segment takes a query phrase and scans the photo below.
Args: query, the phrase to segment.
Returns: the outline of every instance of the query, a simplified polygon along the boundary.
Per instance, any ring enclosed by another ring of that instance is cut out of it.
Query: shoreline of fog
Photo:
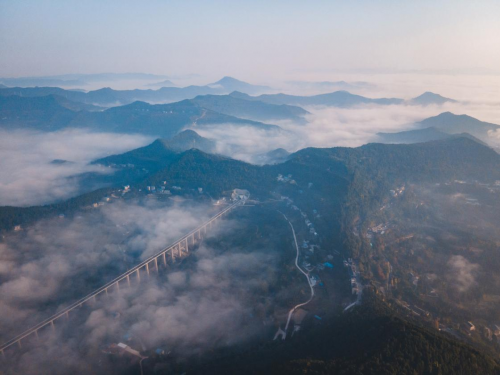
[[[290,152],[294,152],[307,147],[329,148],[334,147],[358,147],[368,143],[377,141],[376,134],[380,132],[397,132],[415,129],[415,123],[448,111],[458,115],[466,114],[484,121],[496,123],[490,119],[500,118],[500,105],[493,105],[474,103],[446,103],[442,105],[417,106],[404,104],[400,105],[364,105],[348,108],[324,107],[303,107],[311,113],[305,117],[309,121],[305,124],[299,124],[289,121],[277,121],[271,122],[281,127],[286,131],[279,134],[271,134],[264,130],[227,124],[201,127],[194,130],[204,137],[216,140],[218,153],[240,160],[252,163],[258,163],[260,155],[278,148],[283,148]],[[494,146],[499,141],[491,136],[491,142]]]
[[[158,278],[145,279],[143,283],[133,283],[131,288],[124,288],[103,300],[97,299],[90,313],[86,309],[73,311],[71,319],[81,322],[78,326],[65,330],[65,320],[57,324],[57,333],[42,346],[25,346],[26,350],[14,365],[24,371],[43,368],[46,373],[53,373],[54,360],[48,361],[57,350],[64,350],[66,358],[64,366],[85,368],[86,364],[100,352],[102,347],[121,340],[126,333],[151,349],[160,346],[174,347],[178,355],[189,355],[202,352],[208,348],[243,342],[262,332],[265,328],[258,319],[249,320],[256,307],[254,295],[265,291],[266,283],[274,280],[278,255],[265,248],[218,247],[205,241],[179,266],[166,272],[162,269]],[[118,261],[126,263],[125,257],[132,258],[137,262],[157,252],[211,216],[209,205],[194,205],[188,202],[174,203],[168,207],[156,201],[146,199],[140,203],[119,201],[73,218],[55,219],[43,219],[24,231],[22,237],[13,232],[0,246],[0,275],[3,281],[0,285],[2,295],[0,321],[6,339],[18,332],[13,328],[35,323],[58,306],[64,306],[84,293],[82,284],[85,280],[98,278],[101,284],[114,277],[105,265]],[[229,233],[242,228],[243,222],[227,219],[223,225],[208,232],[208,238]]]
[[[51,132],[43,132],[28,130],[0,130],[0,169],[2,173],[0,177],[0,206],[6,205],[13,206],[25,206],[45,204],[69,198],[79,193],[78,179],[70,178],[86,172],[110,173],[109,169],[100,166],[88,164],[94,160],[109,155],[125,152],[148,144],[154,141],[152,137],[135,134],[100,133],[83,129],[66,129],[61,131]],[[65,161],[53,163],[54,160]]]

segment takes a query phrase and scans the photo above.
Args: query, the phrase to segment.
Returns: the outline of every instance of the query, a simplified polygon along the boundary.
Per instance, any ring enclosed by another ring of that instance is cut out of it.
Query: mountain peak
[[[432,104],[441,105],[447,102],[453,103],[457,102],[456,100],[441,96],[441,95],[428,91],[427,91],[422,94],[410,100],[411,103],[421,105],[430,105]]]
[[[215,84],[219,84],[236,83],[247,83],[245,82],[229,76],[224,76],[223,78],[216,82],[215,83]]]
[[[216,88],[221,88],[228,92],[232,92],[237,91],[243,92],[247,94],[251,94],[256,93],[268,91],[270,88],[266,86],[253,85],[249,83],[239,80],[229,76],[225,76],[218,81],[208,85],[209,87]]]

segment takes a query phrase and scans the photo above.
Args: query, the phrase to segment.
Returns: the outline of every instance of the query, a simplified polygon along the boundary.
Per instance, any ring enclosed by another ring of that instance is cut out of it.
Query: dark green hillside
[[[164,180],[168,181],[172,184],[186,188],[195,189],[199,187],[203,187],[204,191],[217,195],[223,192],[237,188],[247,189],[251,191],[267,195],[274,186],[275,174],[269,169],[249,164],[222,156],[206,154],[198,150],[190,150],[182,154],[172,163],[164,169],[158,172],[146,180],[145,184],[150,185],[158,185]]]
[[[5,206],[0,206],[0,232],[13,229],[15,225],[20,225],[24,226],[46,217],[58,216],[60,214],[70,214],[75,212],[85,206],[89,206],[96,202],[98,202],[104,197],[110,194],[114,189],[103,188],[103,189],[96,190],[62,202],[40,206],[23,207]]]
[[[109,156],[95,161],[93,163],[108,166],[130,166],[136,168],[144,168],[152,172],[156,171],[162,167],[167,165],[174,159],[176,154],[195,148],[208,153],[215,152],[216,145],[214,141],[200,136],[195,132],[191,130],[186,130],[169,139],[158,139],[151,144],[122,154]]]
[[[204,374],[311,374],[316,375],[339,374],[387,375],[480,374],[500,375],[500,366],[495,360],[471,347],[442,334],[415,325],[399,317],[383,302],[371,293],[367,293],[364,304],[348,313],[322,320],[321,323],[310,321],[307,330],[297,333],[290,341],[282,342],[271,341],[241,352],[217,358],[217,353],[213,353],[206,363],[189,369],[187,373]]]

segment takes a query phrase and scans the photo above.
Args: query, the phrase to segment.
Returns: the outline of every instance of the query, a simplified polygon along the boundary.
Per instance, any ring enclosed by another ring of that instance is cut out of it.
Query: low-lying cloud
[[[449,275],[448,275],[450,283],[460,292],[465,292],[471,288],[472,286],[476,285],[476,275],[479,269],[479,265],[470,262],[464,257],[460,255],[454,255],[449,259],[448,264],[450,271]]]
[[[64,320],[56,322],[57,330],[52,339],[43,337],[44,345],[31,346],[24,342],[25,352],[13,364],[12,373],[42,373],[95,372],[96,358],[104,358],[100,349],[112,343],[126,342],[137,350],[152,349],[158,347],[174,349],[178,355],[185,356],[251,339],[262,331],[262,322],[267,305],[268,285],[275,281],[277,255],[268,249],[259,249],[231,247],[230,252],[204,243],[178,266],[167,271],[160,269],[159,276],[144,278],[140,284],[132,277],[132,287],[121,286],[120,293],[111,292],[107,298],[99,297],[90,311],[73,310],[70,316],[80,322],[77,326],[70,322],[67,330]],[[0,329],[2,342],[50,315],[61,306],[65,306],[115,277],[201,224],[210,216],[210,208],[202,205],[194,207],[186,203],[172,205],[147,199],[142,203],[117,201],[72,218],[60,218],[40,221],[24,231],[7,235],[0,247]],[[237,222],[226,222],[224,226],[211,230],[208,236],[241,227]],[[98,372],[108,373],[104,363]],[[129,343],[124,334],[133,339]]]
[[[12,131],[0,130],[0,168],[2,172],[0,176],[0,205],[23,206],[43,204],[70,197],[79,193],[79,179],[70,177],[86,172],[109,173],[109,170],[99,166],[89,165],[89,161],[112,154],[124,152],[151,142],[151,138],[139,135],[129,135],[106,133],[98,133],[81,130],[69,130],[47,133],[28,131]]]
[[[307,147],[357,147],[367,143],[377,141],[376,134],[380,132],[396,132],[414,129],[415,123],[447,111],[457,114],[467,113],[483,121],[482,113],[486,119],[492,119],[496,113],[500,120],[500,106],[481,104],[447,103],[441,106],[433,105],[425,106],[403,105],[364,105],[351,108],[317,107],[309,107],[305,108],[312,114],[307,115],[308,124],[299,124],[284,121],[275,123],[286,131],[279,133],[270,133],[261,129],[225,124],[195,129],[203,136],[215,139],[218,143],[218,152],[244,161],[258,163],[260,154],[279,148],[283,148],[291,152]],[[492,134],[492,144],[494,144],[496,134]]]
[[[91,280],[94,286],[98,287],[142,260],[156,253],[167,245],[199,225],[207,216],[207,207],[203,206],[196,208],[177,205],[170,206],[153,201],[147,201],[143,204],[118,201],[84,213],[74,218],[55,218],[42,220],[20,232],[7,234],[0,245],[0,293],[2,297],[0,304],[0,333],[4,334],[23,321],[27,314],[33,310],[37,311],[28,323],[33,323],[46,313],[45,308],[49,306],[48,310],[54,309],[54,304],[63,304],[82,296],[90,288],[86,281]],[[108,268],[108,272],[102,271]]]

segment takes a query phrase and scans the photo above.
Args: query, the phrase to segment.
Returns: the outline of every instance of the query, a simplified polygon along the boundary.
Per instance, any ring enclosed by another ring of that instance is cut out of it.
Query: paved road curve
[[[296,255],[295,264],[297,268],[307,279],[311,294],[309,299],[307,301],[297,305],[292,308],[289,312],[287,322],[285,328],[285,336],[283,339],[286,337],[286,333],[292,316],[294,312],[297,308],[301,307],[310,303],[314,296],[314,290],[309,278],[309,275],[299,267],[298,262],[300,252],[295,233],[294,228],[292,224],[288,218],[283,214],[284,217],[288,222],[292,230],[295,245],[296,249]]]

